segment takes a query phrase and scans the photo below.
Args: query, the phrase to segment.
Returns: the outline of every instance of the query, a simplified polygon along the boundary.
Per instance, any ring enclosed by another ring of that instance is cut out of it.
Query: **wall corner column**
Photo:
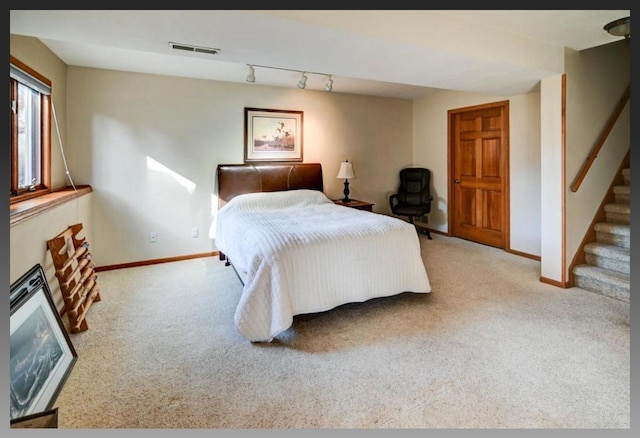
[[[541,80],[541,89],[541,189],[541,281],[563,287],[567,286],[565,263],[565,196],[566,192],[565,159],[565,75],[558,75]]]

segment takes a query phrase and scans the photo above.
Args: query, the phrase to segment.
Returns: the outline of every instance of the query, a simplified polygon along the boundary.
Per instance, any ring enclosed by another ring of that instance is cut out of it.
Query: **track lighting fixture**
[[[286,71],[297,72],[301,73],[301,77],[297,83],[297,87],[301,89],[305,89],[308,77],[309,74],[328,77],[323,89],[328,92],[332,92],[333,82],[332,76],[331,74],[315,72],[303,71],[291,69],[267,66],[263,65],[247,64],[249,70],[245,81],[253,83],[256,79],[255,76],[255,68],[262,68]]]
[[[249,65],[249,72],[246,78],[246,81],[251,83],[255,82],[255,71],[253,66],[251,65]]]
[[[328,92],[330,92],[332,91],[333,81],[331,75],[329,75],[327,80],[324,86],[324,90]]]
[[[307,77],[305,72],[303,72],[300,80],[298,81],[297,86],[298,88],[303,89],[307,86],[306,85]]]

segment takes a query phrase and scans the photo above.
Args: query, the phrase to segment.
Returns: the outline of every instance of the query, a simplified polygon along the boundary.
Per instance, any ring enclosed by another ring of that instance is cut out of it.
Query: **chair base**
[[[428,240],[432,240],[432,238],[430,232],[427,228],[417,227],[416,228],[416,229],[418,233],[422,232],[423,233],[427,236]]]
[[[432,239],[429,229],[417,226],[414,221],[414,217],[413,216],[409,216],[408,218],[410,223],[415,227],[419,235],[421,232],[425,234],[429,240],[433,240]]]

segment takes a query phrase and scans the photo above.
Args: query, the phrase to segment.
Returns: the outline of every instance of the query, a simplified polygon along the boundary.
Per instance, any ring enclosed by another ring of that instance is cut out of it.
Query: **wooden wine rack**
[[[47,242],[53,261],[56,270],[55,274],[58,280],[64,301],[64,312],[68,316],[71,333],[77,333],[88,329],[86,315],[92,303],[101,300],[97,277],[89,248],[89,244],[84,237],[79,239],[78,235],[82,229],[82,224],[75,224],[54,238]]]

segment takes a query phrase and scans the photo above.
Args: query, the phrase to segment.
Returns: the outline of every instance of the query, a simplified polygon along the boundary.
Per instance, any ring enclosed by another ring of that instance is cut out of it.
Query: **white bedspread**
[[[324,311],[349,302],[361,302],[377,297],[390,296],[404,292],[427,293],[432,290],[421,256],[419,239],[414,226],[399,219],[388,216],[336,205],[321,192],[312,190],[293,190],[284,192],[254,193],[237,196],[219,210],[216,221],[215,243],[217,248],[226,255],[243,279],[244,287],[235,314],[235,325],[240,333],[253,342],[268,342],[292,325],[294,315]]]

